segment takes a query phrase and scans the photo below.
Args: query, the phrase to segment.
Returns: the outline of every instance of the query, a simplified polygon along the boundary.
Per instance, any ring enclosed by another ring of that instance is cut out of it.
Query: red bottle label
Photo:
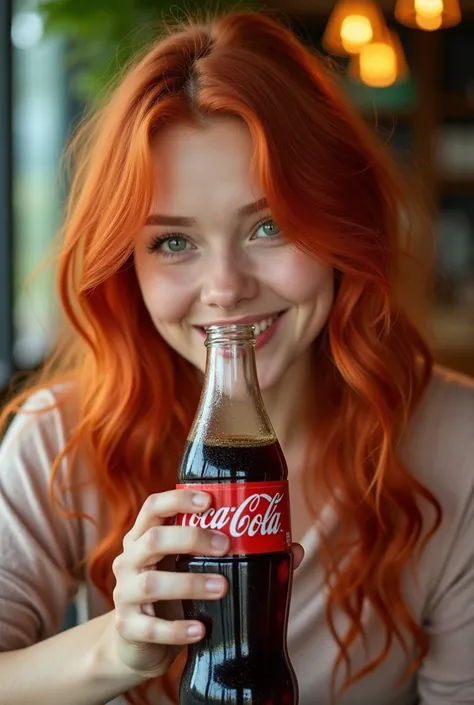
[[[202,528],[217,530],[229,536],[231,544],[228,554],[241,555],[287,551],[291,545],[291,530],[288,481],[279,481],[275,482],[265,482],[202,484],[178,484],[176,489],[189,489],[206,492],[212,496],[212,505],[202,513],[188,514],[178,514],[176,524],[184,526],[198,526]]]

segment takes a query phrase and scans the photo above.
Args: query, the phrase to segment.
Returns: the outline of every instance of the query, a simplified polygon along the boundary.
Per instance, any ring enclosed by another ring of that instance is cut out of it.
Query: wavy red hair
[[[74,456],[87,453],[95,483],[105,502],[114,507],[114,523],[87,560],[92,580],[110,602],[115,581],[110,566],[147,495],[173,487],[178,460],[197,405],[199,390],[192,368],[159,337],[143,304],[133,264],[134,238],[146,219],[154,187],[151,141],[164,125],[178,120],[198,124],[219,113],[237,116],[248,125],[254,145],[254,163],[274,216],[290,240],[335,268],[338,294],[326,329],[315,345],[319,373],[308,418],[313,433],[306,464],[307,496],[316,518],[321,501],[331,504],[339,516],[341,529],[335,541],[323,536],[325,572],[328,586],[327,619],[340,653],[332,676],[345,665],[345,689],[385,660],[394,638],[404,645],[409,634],[419,647],[414,669],[428,652],[428,638],[412,616],[403,596],[402,577],[441,520],[441,507],[430,491],[414,478],[396,455],[399,441],[430,380],[432,361],[429,350],[401,306],[396,287],[402,259],[403,212],[410,202],[386,152],[344,98],[336,80],[317,55],[298,41],[289,29],[263,13],[230,13],[207,22],[190,21],[156,43],[130,68],[102,108],[80,130],[73,144],[75,172],[70,194],[59,261],[59,295],[71,328],[36,382],[36,387],[71,381],[79,419],[51,473],[51,495],[58,502],[61,488],[55,487],[60,460],[67,455],[74,480]],[[362,614],[364,600],[369,602],[385,628],[385,646],[377,658],[356,674],[350,668],[350,645],[364,637]],[[34,388],[31,384],[6,407],[3,419],[18,408]],[[336,632],[334,614],[342,609],[351,624],[345,634]],[[434,526],[424,527],[421,506],[425,502],[433,507]],[[128,697],[146,701],[146,686]],[[324,418],[316,417],[319,404],[324,405]]]

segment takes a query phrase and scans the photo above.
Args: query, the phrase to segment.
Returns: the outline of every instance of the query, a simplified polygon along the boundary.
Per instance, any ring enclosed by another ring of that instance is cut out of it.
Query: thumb
[[[305,553],[304,549],[302,545],[298,543],[293,543],[291,547],[294,559],[294,565],[293,567],[295,571],[301,564],[304,558]]]

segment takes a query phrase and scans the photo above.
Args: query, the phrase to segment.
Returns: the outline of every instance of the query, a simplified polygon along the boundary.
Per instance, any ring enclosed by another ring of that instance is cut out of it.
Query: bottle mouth
[[[256,342],[255,328],[255,324],[223,324],[219,325],[213,325],[206,328],[207,337],[205,343],[206,346],[217,344],[222,345],[231,345],[235,344],[242,345],[251,345],[255,346]]]

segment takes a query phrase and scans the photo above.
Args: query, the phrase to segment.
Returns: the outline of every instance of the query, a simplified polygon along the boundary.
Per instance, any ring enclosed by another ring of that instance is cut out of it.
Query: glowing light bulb
[[[348,15],[342,22],[340,33],[342,43],[345,50],[349,53],[357,53],[361,47],[370,42],[373,36],[373,30],[370,21],[367,17],[360,15]]]
[[[376,42],[365,46],[361,50],[359,58],[360,63],[359,67],[361,80],[367,85],[375,87],[386,87],[392,85],[397,80],[397,61],[396,54],[392,46],[386,43]]]
[[[436,18],[442,14],[444,6],[443,0],[415,0],[414,4],[417,17],[430,18]]]
[[[436,16],[430,17],[426,17],[422,15],[416,14],[416,23],[419,28],[425,30],[429,31],[433,31],[439,29],[442,25],[442,13]]]

